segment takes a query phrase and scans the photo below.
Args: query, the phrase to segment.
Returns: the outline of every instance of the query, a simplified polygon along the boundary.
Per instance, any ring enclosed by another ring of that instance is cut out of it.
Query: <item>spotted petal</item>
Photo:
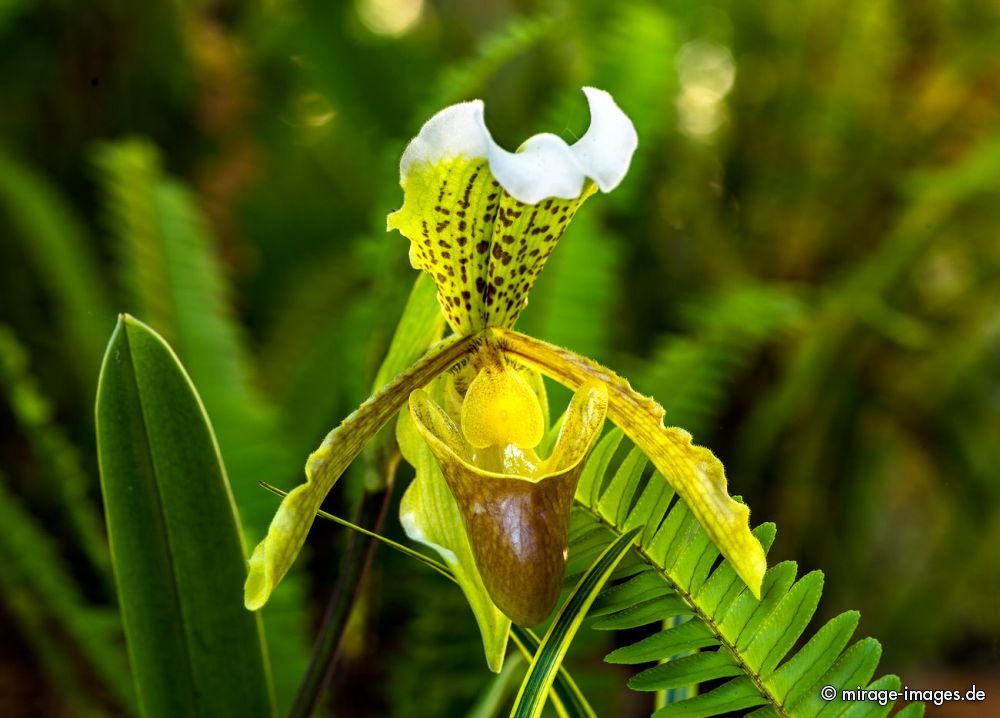
[[[591,126],[582,138],[571,146],[553,134],[536,135],[525,142],[517,153],[502,149],[493,139],[485,125],[483,103],[478,100],[450,106],[431,118],[407,147],[401,162],[401,185],[404,190],[404,206],[388,216],[388,230],[397,229],[411,241],[410,259],[413,266],[430,274],[438,285],[438,300],[450,325],[457,333],[469,334],[488,326],[512,327],[527,301],[527,294],[576,210],[598,188],[606,192],[616,187],[625,174],[638,142],[633,125],[606,92],[592,88],[584,88],[591,110]]]

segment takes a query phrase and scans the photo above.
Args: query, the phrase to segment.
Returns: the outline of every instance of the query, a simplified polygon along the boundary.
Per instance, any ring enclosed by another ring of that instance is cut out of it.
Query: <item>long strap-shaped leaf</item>
[[[254,718],[273,715],[274,709],[258,618],[243,609],[241,597],[245,557],[235,506],[212,429],[196,391],[171,349],[156,333],[132,317],[121,317],[108,346],[99,382],[96,411],[99,462],[112,556],[128,647],[143,715],[152,718],[239,716]]]
[[[563,605],[542,641],[522,684],[511,713],[511,718],[537,718],[542,713],[547,695],[570,644],[595,598],[629,548],[640,529],[636,528],[618,537],[597,559]]]
[[[550,696],[559,716],[567,718],[596,718],[596,714],[565,667],[560,664],[555,679]],[[530,659],[537,654],[541,642],[537,635],[530,629],[513,624],[511,630],[513,639],[518,647],[526,657]]]

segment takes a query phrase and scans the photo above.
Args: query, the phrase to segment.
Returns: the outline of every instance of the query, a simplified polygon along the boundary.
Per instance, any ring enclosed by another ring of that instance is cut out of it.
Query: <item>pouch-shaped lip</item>
[[[561,591],[567,556],[569,515],[583,462],[556,474],[551,474],[536,483],[513,477],[475,474],[462,463],[442,470],[459,507],[477,566],[486,588],[496,606],[516,623],[527,626],[536,625],[545,619],[554,607]]]
[[[608,401],[607,388],[599,382],[592,382],[580,388],[571,401],[552,455],[540,464],[535,477],[484,470],[472,463],[473,450],[451,418],[421,389],[410,395],[410,408],[416,425],[431,449],[458,504],[478,568],[488,592],[498,607],[515,622],[524,625],[536,625],[550,613],[560,593],[566,563],[569,516],[584,458],[596,439],[604,420]]]

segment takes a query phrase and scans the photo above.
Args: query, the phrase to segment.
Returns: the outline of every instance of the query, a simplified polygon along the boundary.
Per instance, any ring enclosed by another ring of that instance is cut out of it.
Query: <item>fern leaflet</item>
[[[760,599],[754,598],[726,561],[719,561],[718,551],[659,472],[643,479],[647,460],[636,448],[611,472],[612,461],[623,438],[619,429],[607,434],[594,450],[580,481],[571,525],[568,581],[585,568],[612,538],[640,526],[631,561],[623,561],[614,583],[604,588],[591,613],[595,630],[613,630],[655,625],[661,630],[609,654],[605,661],[622,664],[658,663],[632,677],[628,686],[638,691],[659,691],[712,681],[720,683],[706,692],[665,705],[653,714],[658,718],[673,716],[709,716],[753,709],[753,718],[813,716],[885,716],[893,706],[870,702],[845,703],[823,700],[819,690],[829,684],[839,689],[899,689],[899,678],[890,675],[871,682],[882,650],[876,639],[864,638],[844,650],[859,621],[857,612],[846,612],[826,623],[793,657],[785,659],[804,632],[817,607],[823,584],[823,574],[816,570],[796,580],[797,564],[788,561],[772,566],[766,573]],[[767,550],[775,537],[775,526],[766,522],[753,531]]]

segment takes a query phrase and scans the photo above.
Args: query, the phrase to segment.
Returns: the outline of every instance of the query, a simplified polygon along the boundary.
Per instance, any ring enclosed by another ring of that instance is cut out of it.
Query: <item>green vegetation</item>
[[[820,685],[966,689],[974,682],[996,702],[1000,524],[1000,242],[999,10],[977,2],[772,3],[537,0],[470,4],[409,0],[125,4],[99,0],[85,5],[1,2],[0,231],[0,714],[22,716],[137,716],[146,671],[125,647],[135,634],[119,613],[132,600],[112,566],[98,460],[94,407],[102,356],[122,311],[148,325],[172,348],[203,403],[225,469],[177,479],[218,509],[227,475],[235,505],[215,527],[230,557],[262,540],[279,501],[260,482],[288,490],[302,482],[305,457],[371,393],[409,365],[441,334],[442,318],[426,309],[434,288],[408,265],[406,239],[384,232],[386,215],[401,205],[397,163],[406,143],[432,113],[450,103],[482,96],[493,136],[509,149],[534,132],[553,131],[572,142],[587,126],[582,84],[607,89],[634,121],[641,142],[629,173],[616,192],[589,201],[555,250],[516,329],[608,365],[666,408],[666,420],[716,452],[769,552],[764,592],[755,600],[645,458],[608,430],[588,461],[572,518],[566,596],[620,534],[647,526],[608,580],[573,637],[561,671],[539,675],[532,661],[544,634],[515,629],[502,674],[487,671],[477,622],[455,583],[395,550],[378,547],[358,594],[319,715],[413,717],[506,715],[524,681],[553,682],[546,714],[615,716],[815,713]],[[268,679],[279,716],[291,710],[331,593],[356,532],[318,521],[301,555],[261,613],[265,667],[244,650],[230,668],[259,676],[238,698],[269,712]],[[412,548],[397,521],[399,501],[415,473],[399,456],[390,427],[348,469],[323,506],[338,517],[385,513],[380,534]],[[216,607],[245,646],[259,645],[251,613]],[[565,409],[569,391],[546,383],[552,417]],[[212,434],[188,420],[175,436]]]

